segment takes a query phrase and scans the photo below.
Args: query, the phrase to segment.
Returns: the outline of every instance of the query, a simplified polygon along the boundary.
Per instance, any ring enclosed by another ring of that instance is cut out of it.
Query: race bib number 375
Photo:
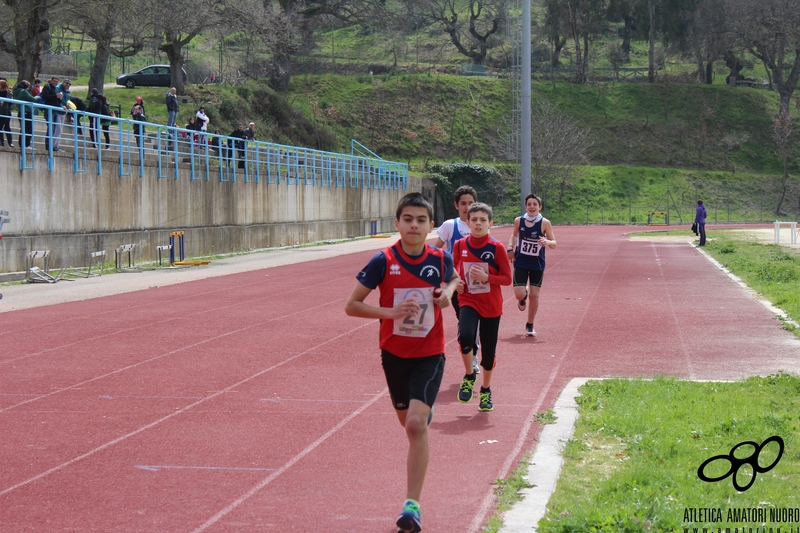
[[[394,289],[394,306],[398,305],[402,302],[408,299],[414,299],[421,308],[418,315],[411,317],[406,317],[402,319],[395,319],[394,324],[393,333],[398,336],[415,337],[425,337],[433,328],[435,323],[433,286],[426,288]]]
[[[540,246],[538,240],[526,239],[521,240],[520,253],[525,255],[532,256],[540,256]]]

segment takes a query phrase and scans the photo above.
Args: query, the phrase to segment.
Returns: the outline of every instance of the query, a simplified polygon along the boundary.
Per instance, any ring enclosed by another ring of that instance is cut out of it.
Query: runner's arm
[[[540,245],[545,246],[552,249],[556,248],[557,244],[554,235],[553,231],[552,226],[549,220],[545,219],[542,223],[546,238],[540,238],[540,243]],[[545,242],[541,242],[543,240]]]
[[[398,319],[417,315],[421,309],[419,305],[412,299],[405,300],[395,307],[383,307],[371,305],[364,302],[366,298],[373,290],[358,281],[345,306],[345,312],[349,316],[378,319]]]
[[[513,261],[514,257],[514,251],[519,238],[519,228],[521,217],[517,217],[514,222],[513,230],[507,248],[506,248],[509,261]]]

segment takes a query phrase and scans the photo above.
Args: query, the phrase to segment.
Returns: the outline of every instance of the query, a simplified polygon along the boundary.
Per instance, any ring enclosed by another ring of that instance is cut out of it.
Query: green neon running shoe
[[[473,374],[471,376],[466,374],[461,383],[460,388],[458,395],[459,401],[463,403],[467,403],[471,401],[475,384],[476,379],[477,375]]]
[[[417,501],[410,499],[404,501],[404,505],[401,513],[396,522],[398,529],[397,533],[417,533],[421,531],[421,512],[420,507]]]
[[[479,402],[479,411],[492,411],[493,409],[492,396],[491,389],[484,389],[482,386],[479,393],[480,404]]]

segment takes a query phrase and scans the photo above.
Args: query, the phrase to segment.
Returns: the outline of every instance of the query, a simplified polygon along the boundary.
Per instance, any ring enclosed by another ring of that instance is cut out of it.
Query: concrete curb
[[[592,378],[573,378],[563,390],[555,403],[554,410],[557,422],[544,426],[539,437],[539,441],[529,465],[526,479],[534,487],[520,491],[523,499],[504,514],[503,520],[504,524],[498,533],[527,533],[536,532],[539,520],[545,515],[549,499],[555,489],[563,462],[562,452],[564,444],[572,437],[578,413],[577,404],[578,388]]]

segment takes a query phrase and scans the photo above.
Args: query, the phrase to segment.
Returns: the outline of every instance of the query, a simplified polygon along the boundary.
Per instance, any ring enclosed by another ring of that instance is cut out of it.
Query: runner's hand
[[[421,308],[414,298],[410,298],[403,301],[396,306],[390,309],[390,316],[387,318],[396,319],[402,319],[408,317],[415,317],[421,312]]]

